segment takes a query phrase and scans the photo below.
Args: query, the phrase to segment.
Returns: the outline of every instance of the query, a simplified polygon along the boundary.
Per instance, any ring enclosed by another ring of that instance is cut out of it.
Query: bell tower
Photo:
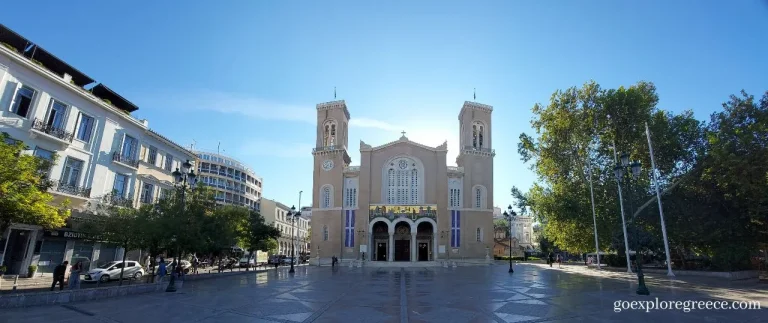
[[[323,259],[341,255],[340,247],[343,228],[339,220],[341,215],[343,199],[344,168],[351,162],[347,149],[348,141],[348,129],[350,117],[345,101],[340,100],[317,104],[317,121],[316,144],[312,152],[314,157],[313,168],[313,184],[312,215],[313,227],[311,239],[312,250],[313,254],[319,251],[319,257]]]

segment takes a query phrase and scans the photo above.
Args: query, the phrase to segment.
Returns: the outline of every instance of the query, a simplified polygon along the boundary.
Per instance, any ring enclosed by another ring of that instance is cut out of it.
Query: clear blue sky
[[[376,146],[397,139],[403,129],[411,139],[435,146],[449,140],[449,164],[454,166],[458,135],[458,113],[463,101],[472,99],[472,89],[477,87],[477,102],[494,105],[495,205],[510,204],[509,188],[514,185],[526,190],[536,178],[520,160],[516,148],[520,132],[530,132],[530,108],[537,102],[547,102],[553,91],[595,80],[607,88],[648,80],[657,84],[661,108],[676,111],[692,108],[699,119],[707,119],[729,95],[744,89],[756,95],[768,89],[768,1],[755,0],[713,1],[399,1],[365,5],[355,1],[180,1],[122,1],[48,1],[31,7],[22,1],[4,3],[0,21],[136,103],[140,108],[136,115],[150,120],[150,127],[187,146],[196,140],[197,147],[215,151],[219,140],[225,153],[242,160],[264,177],[264,196],[297,205],[298,191],[305,191],[303,205],[308,205],[311,187],[316,103],[333,100],[333,86],[338,88],[338,98],[346,100],[355,123],[350,132],[350,153],[354,164],[359,164],[359,139]]]

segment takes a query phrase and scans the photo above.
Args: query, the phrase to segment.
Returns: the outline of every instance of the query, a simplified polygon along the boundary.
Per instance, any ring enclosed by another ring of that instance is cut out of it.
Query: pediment
[[[405,136],[401,136],[398,140],[387,143],[379,146],[373,147],[364,143],[361,140],[361,151],[376,151],[381,150],[399,145],[407,145],[423,149],[434,152],[447,151],[447,141],[437,147],[430,147],[410,140]]]

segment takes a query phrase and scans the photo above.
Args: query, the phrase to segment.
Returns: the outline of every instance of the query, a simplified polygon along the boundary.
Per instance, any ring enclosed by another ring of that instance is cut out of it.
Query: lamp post
[[[508,205],[508,210],[503,213],[504,217],[507,219],[509,228],[509,268],[508,273],[514,273],[514,271],[512,263],[512,221],[516,216],[517,215],[512,209],[512,205]]]
[[[291,217],[292,223],[291,251],[291,261],[289,273],[295,273],[294,265],[295,259],[295,235],[296,237],[295,230],[295,224],[301,215],[301,211],[296,211],[295,206],[292,206],[290,211],[288,212],[288,216]],[[303,191],[299,191],[299,206],[301,209],[301,198]]]
[[[176,188],[180,190],[181,196],[181,212],[184,213],[186,204],[185,196],[187,188],[194,189],[196,182],[196,175],[193,169],[191,169],[192,165],[188,159],[180,165],[182,166],[181,172],[178,167],[172,174],[174,177],[176,184]],[[177,235],[176,239],[177,245],[177,253],[175,259],[175,265],[172,272],[166,292],[176,292],[177,290],[175,283],[177,268],[180,264],[180,245],[181,240],[177,238],[180,236],[179,232],[177,227]]]
[[[637,180],[641,172],[642,164],[638,161],[630,162],[630,156],[626,153],[622,153],[620,160],[622,162],[614,167],[614,172],[617,182],[620,182],[624,178],[626,173],[627,182],[628,196],[630,204],[630,214],[633,214],[632,205],[631,188],[632,180]],[[649,295],[650,293],[645,283],[641,263],[639,257],[639,230],[637,230],[635,234],[635,259],[638,282],[638,288],[636,292],[639,295]]]

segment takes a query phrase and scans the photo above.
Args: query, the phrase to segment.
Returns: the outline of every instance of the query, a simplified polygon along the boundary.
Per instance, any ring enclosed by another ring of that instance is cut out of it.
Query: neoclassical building
[[[430,147],[409,140],[404,131],[399,139],[379,146],[373,146],[360,141],[360,166],[351,166],[348,151],[348,128],[350,117],[345,100],[317,104],[317,138],[314,150],[312,227],[311,243],[314,262],[328,263],[333,255],[343,260],[354,259],[373,261],[431,261],[447,259],[484,259],[493,245],[493,160],[495,153],[492,147],[491,124],[492,106],[466,101],[459,112],[460,152],[456,160],[457,166],[447,166],[447,142],[437,147]]]

